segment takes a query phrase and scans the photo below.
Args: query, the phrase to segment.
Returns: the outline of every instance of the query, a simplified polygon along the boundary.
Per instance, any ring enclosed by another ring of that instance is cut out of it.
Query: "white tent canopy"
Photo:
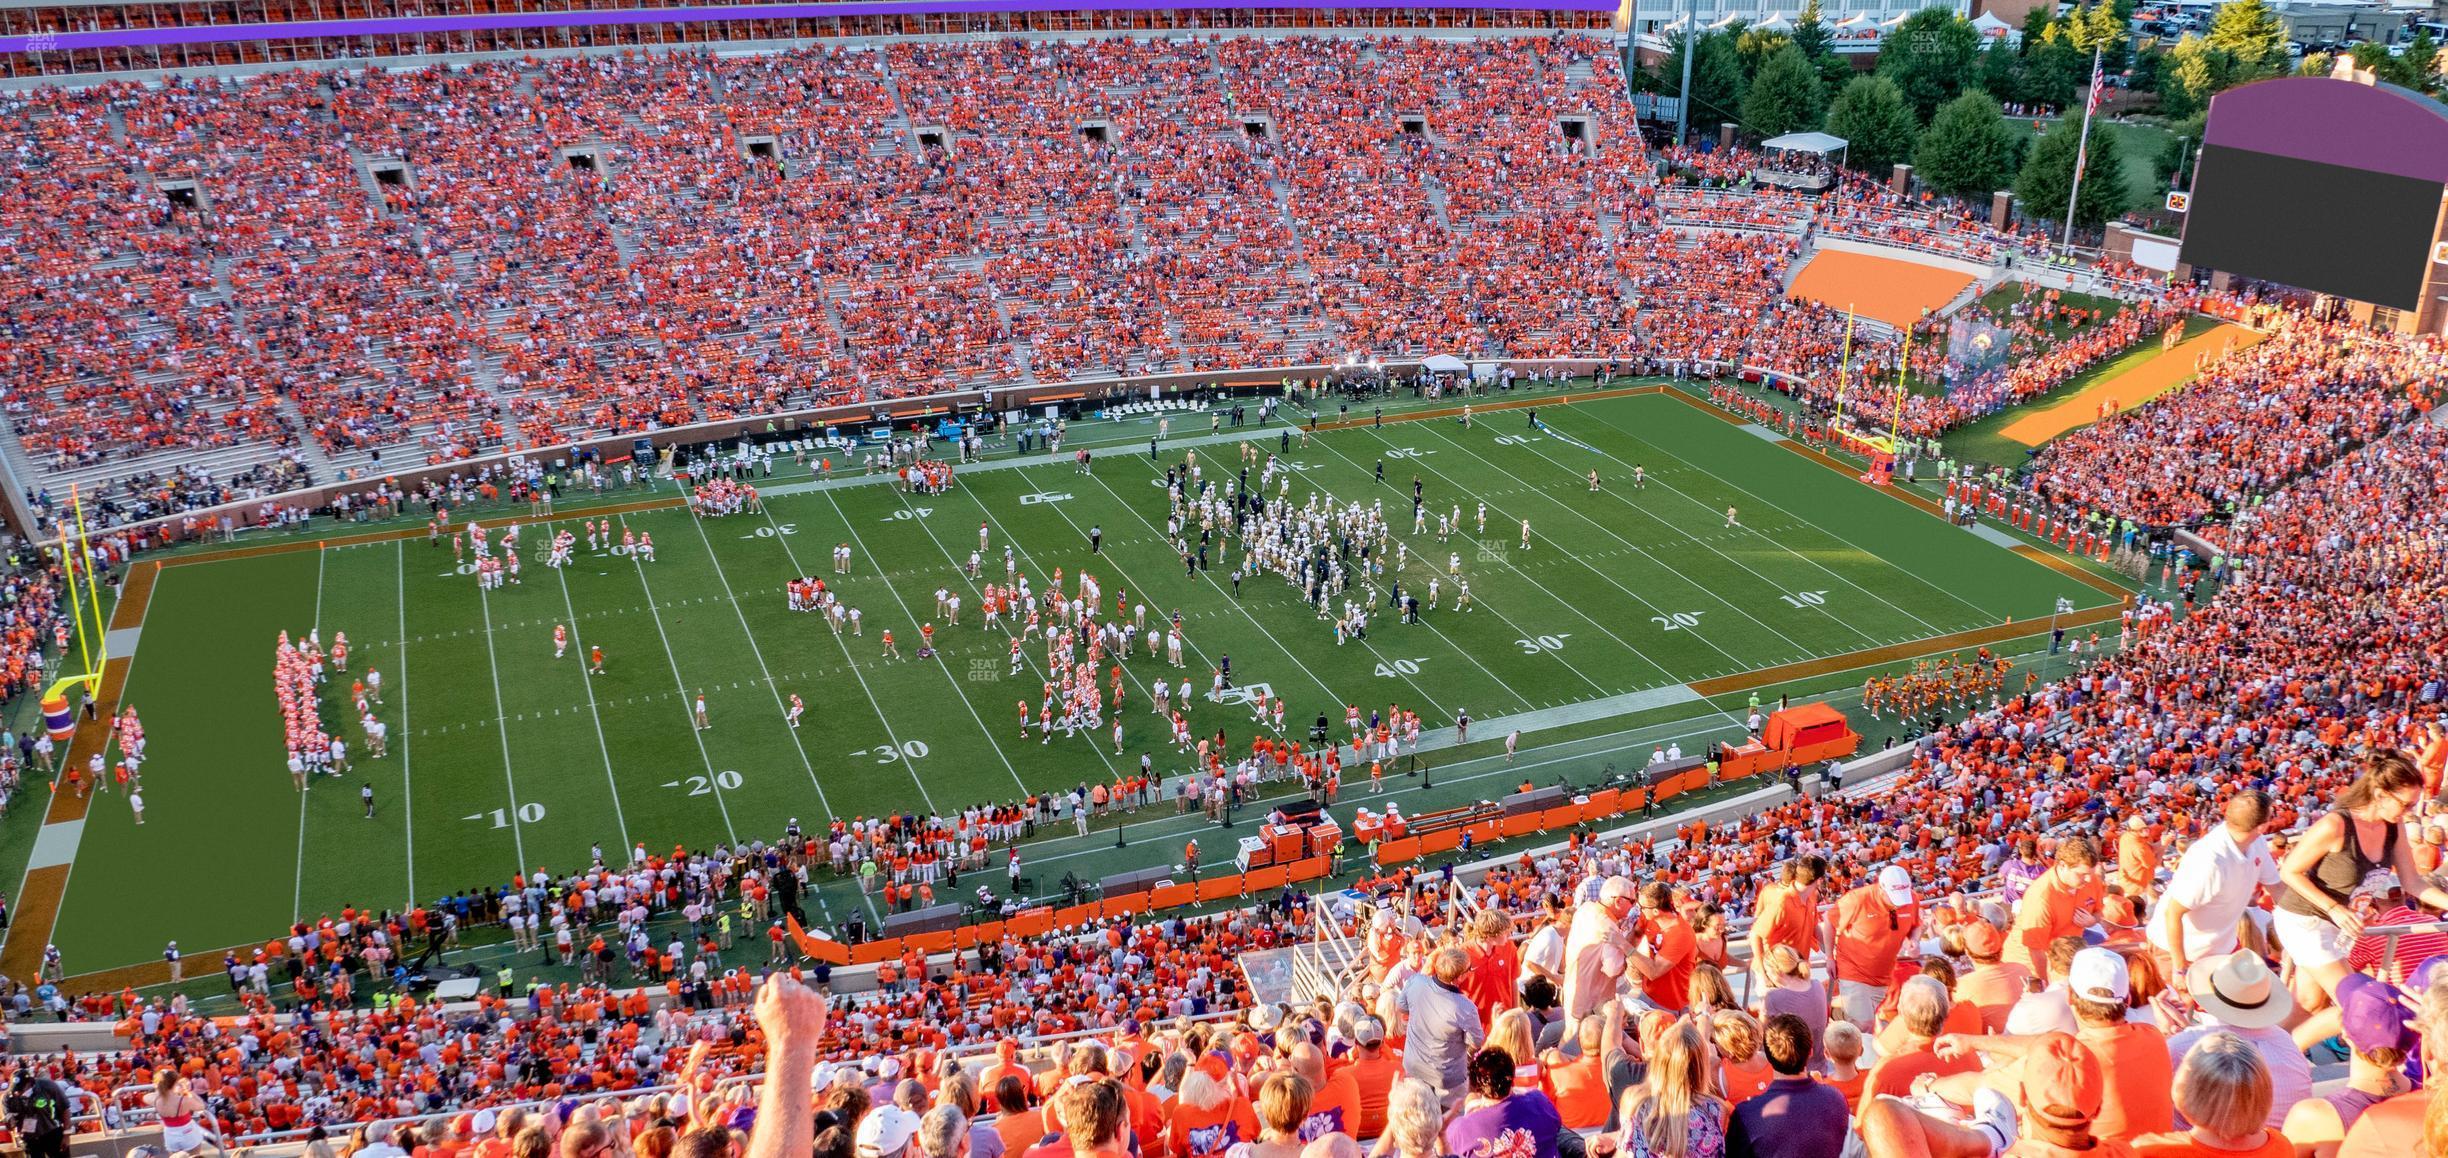
[[[1794,26],[1793,22],[1781,13],[1777,13],[1751,27],[1766,32],[1779,32],[1790,31]]]
[[[1975,28],[1986,33],[2010,31],[2014,27],[1991,12],[1984,12],[1970,22]]]
[[[1469,369],[1469,364],[1459,357],[1441,354],[1429,357],[1423,361],[1422,366],[1428,371],[1438,373],[1459,373]]]
[[[1812,131],[1792,133],[1769,139],[1762,144],[1763,149],[1806,152],[1825,156],[1845,149],[1849,143],[1846,139],[1823,132]]]

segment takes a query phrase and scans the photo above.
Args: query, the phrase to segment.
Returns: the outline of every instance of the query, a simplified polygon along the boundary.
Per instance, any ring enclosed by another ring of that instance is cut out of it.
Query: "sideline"
[[[109,748],[115,718],[133,659],[133,654],[109,658],[93,700],[94,719],[81,722],[60,755],[50,782],[53,789],[35,851],[17,890],[15,908],[5,943],[0,945],[0,972],[15,978],[37,978],[60,913],[84,821],[92,800],[56,790],[66,769],[81,766]],[[109,632],[140,629],[148,609],[162,563],[142,560],[129,568],[109,623]],[[35,864],[46,855],[59,858],[51,863]]]

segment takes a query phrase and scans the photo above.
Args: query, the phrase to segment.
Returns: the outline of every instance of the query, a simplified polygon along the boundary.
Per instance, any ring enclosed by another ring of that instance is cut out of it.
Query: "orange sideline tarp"
[[[1767,748],[1774,750],[1788,750],[1804,744],[1820,742],[1840,735],[1848,729],[1846,716],[1824,703],[1813,702],[1791,706],[1773,713],[1767,721],[1762,734],[1762,741]]]
[[[1053,927],[1053,912],[1050,907],[1040,906],[1016,914],[1007,920],[1006,927],[1014,937],[1023,938],[1042,935]]]
[[[958,931],[957,943],[960,948],[970,948],[982,943],[992,943],[1000,940],[1005,929],[1002,921],[991,921],[975,925],[962,926]]]

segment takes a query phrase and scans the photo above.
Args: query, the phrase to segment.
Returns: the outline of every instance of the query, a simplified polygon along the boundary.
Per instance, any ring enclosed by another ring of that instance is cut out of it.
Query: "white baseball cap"
[[[2075,996],[2088,1000],[2123,1005],[2130,998],[2130,974],[2124,958],[2113,950],[2093,947],[2078,951],[2069,966],[2067,977],[2068,990]]]
[[[1908,872],[1902,866],[1890,864],[1881,869],[1877,878],[1877,883],[1888,901],[1895,906],[1909,905],[1914,902],[1913,882]]]
[[[888,1158],[903,1151],[917,1132],[920,1119],[909,1111],[888,1103],[875,1108],[858,1123],[855,1132],[856,1153],[861,1158]]]

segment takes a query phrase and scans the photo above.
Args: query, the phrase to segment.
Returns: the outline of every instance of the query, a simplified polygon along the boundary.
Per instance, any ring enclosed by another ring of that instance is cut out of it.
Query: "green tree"
[[[1806,0],[1793,30],[1792,40],[1801,49],[1821,78],[1825,92],[1836,93],[1856,74],[1851,62],[1833,52],[1833,35],[1827,23],[1819,0]]]
[[[1784,32],[1744,27],[1735,35],[1738,58],[1741,63],[1746,85],[1756,78],[1761,68],[1781,48],[1791,43],[1791,38]]]
[[[2095,49],[2100,52],[2103,71],[2111,73],[2125,69],[2129,24],[2118,16],[2113,5],[2108,3],[2098,3],[2076,13],[2078,20],[2072,34],[2074,46],[2087,59]],[[2087,87],[2087,72],[2082,83]]]
[[[2156,92],[2158,83],[2158,67],[2164,59],[2164,53],[2159,51],[2142,51],[2134,53],[2127,86],[2135,92]]]
[[[2436,92],[2440,87],[2440,49],[2426,30],[2418,28],[2401,58],[2409,77],[2406,82],[2409,86],[2426,93]]]
[[[1723,30],[1704,32],[1697,38],[1692,77],[1692,99],[1688,121],[1696,133],[1712,134],[1717,123],[1741,121],[1743,77],[1734,36]],[[1659,90],[1669,95],[1680,96],[1684,48],[1693,38],[1681,37],[1660,65]]]
[[[2080,109],[2056,120],[2032,148],[2014,185],[2015,195],[2026,211],[2044,220],[2061,220],[2065,215],[2081,133]],[[2092,132],[2075,210],[2076,223],[2094,228],[2120,215],[2129,205],[2130,195],[2123,178],[2123,164],[2116,135],[2096,125]]]
[[[1869,75],[1852,78],[1832,102],[1827,117],[1827,132],[1847,140],[1846,161],[1850,167],[1867,173],[1883,174],[1893,165],[1912,156],[1918,126],[1899,88],[1886,76]]]
[[[2225,51],[2234,62],[2236,69],[2235,83],[2273,75],[2282,70],[2287,60],[2285,26],[2264,0],[2228,0],[2214,15],[2205,38],[2211,47]]]
[[[2352,55],[2356,68],[2373,73],[2379,81],[2411,87],[2418,82],[2401,57],[2390,54],[2384,45],[2367,41],[2353,46]]]
[[[1815,65],[1821,57],[1833,56],[1832,35],[1824,18],[1823,7],[1819,0],[1806,0],[1795,23],[1791,39]]]
[[[2055,21],[2053,5],[2041,4],[2026,13],[2020,44],[2022,51],[2027,55],[2043,42]]]
[[[2001,103],[2020,99],[2023,58],[2017,50],[2009,47],[2002,38],[1991,41],[1981,55],[1981,88]]]
[[[2212,95],[2237,82],[2239,67],[2232,55],[2201,37],[2187,35],[2166,53],[2156,72],[2161,114],[2174,118],[2189,117],[2204,111]]]
[[[1876,71],[1893,79],[1917,117],[1925,122],[1938,107],[1978,81],[1981,37],[1971,23],[1947,8],[1927,8],[1910,15],[1884,41],[1878,55]]]
[[[1799,47],[1788,42],[1766,60],[1746,91],[1742,105],[1744,129],[1763,138],[1820,128],[1826,112],[1825,88],[1819,76]]]
[[[2016,137],[2006,124],[1997,101],[1985,92],[1968,92],[1941,107],[1920,139],[1914,154],[1915,175],[1938,191],[1965,196],[1980,197],[2004,187],[2014,174]]]
[[[2047,107],[2062,108],[2074,101],[2079,83],[2087,85],[2088,55],[2075,48],[2063,22],[2049,24],[2037,46],[2028,50],[2021,78],[2022,99],[2025,103]]]
[[[2335,62],[2334,57],[2328,52],[2310,52],[2303,58],[2297,70],[2298,75],[2314,77],[2326,77],[2331,73]]]
[[[2176,137],[2167,141],[2154,161],[2154,171],[2162,184],[2172,189],[2189,188],[2193,168],[2198,159],[2206,123],[2205,114],[2196,113],[2190,117],[2167,126]]]

